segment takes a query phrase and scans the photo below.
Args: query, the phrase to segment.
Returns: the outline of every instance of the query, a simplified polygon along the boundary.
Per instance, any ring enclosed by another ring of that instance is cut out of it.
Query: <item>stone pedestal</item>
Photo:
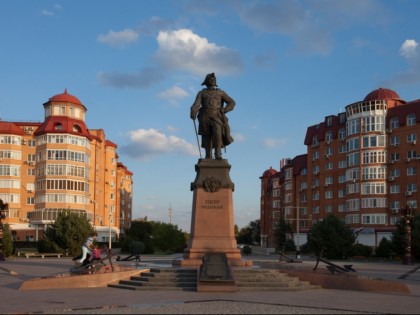
[[[183,259],[177,259],[173,260],[173,265],[188,266],[201,266],[203,257],[207,253],[225,253],[231,266],[248,266],[252,265],[252,261],[242,260],[240,251],[237,247],[236,240],[234,234],[234,218],[232,193],[234,189],[234,185],[229,176],[230,166],[227,160],[200,159],[198,163],[195,167],[197,173],[195,181],[191,185],[193,196],[191,227],[190,238],[189,243],[183,254]]]

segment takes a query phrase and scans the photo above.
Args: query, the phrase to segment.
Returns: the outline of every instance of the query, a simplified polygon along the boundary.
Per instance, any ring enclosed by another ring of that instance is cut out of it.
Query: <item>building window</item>
[[[300,175],[307,175],[307,168],[302,168],[300,172]]]
[[[400,186],[396,184],[397,185],[390,185],[390,193],[394,194],[395,193],[400,193]]]
[[[407,191],[412,192],[416,192],[417,190],[417,184],[413,183],[409,184],[407,184]]]
[[[325,136],[327,144],[333,141],[333,135],[332,131],[328,131]]]
[[[411,166],[407,168],[407,176],[412,176],[416,175],[416,168],[417,167]]]
[[[26,204],[27,203],[29,205],[35,204],[35,198],[33,197],[27,197],[26,201],[27,200]]]
[[[391,153],[390,158],[390,162],[392,163],[396,161],[399,161],[400,157],[400,155],[397,151],[397,153]]]
[[[314,174],[318,174],[319,172],[319,165],[317,165],[313,167],[313,172]]]
[[[399,177],[400,175],[400,169],[396,168],[397,169],[392,169],[390,172],[390,176],[395,177]]]
[[[317,192],[313,194],[312,200],[319,200],[319,195],[320,197],[319,192]]]
[[[325,179],[325,183],[326,185],[330,185],[333,184],[333,177],[331,176],[327,176]]]
[[[340,145],[339,149],[339,153],[346,153],[347,152],[346,145]]]
[[[339,122],[340,124],[344,124],[345,123],[345,119],[346,119],[345,113],[340,113],[339,116]]]
[[[392,136],[390,139],[390,144],[391,146],[395,146],[398,147],[400,143],[400,139],[399,136]]]
[[[407,152],[407,159],[413,159],[417,157],[417,154],[415,150],[411,150]]]
[[[328,116],[330,117],[327,117],[327,125],[328,127],[332,126],[332,116]]]
[[[344,140],[346,137],[346,132],[345,128],[341,128],[340,130],[339,128],[338,135],[339,140]]]
[[[359,150],[360,148],[360,139],[358,138],[353,138],[347,141],[347,152],[353,151],[355,150]]]
[[[412,113],[413,114],[408,114],[407,116],[406,123],[407,121],[407,126],[412,126],[416,124],[416,115]]]
[[[325,152],[327,158],[332,155],[333,155],[333,148],[332,147],[328,147],[326,150],[326,154]]]
[[[314,206],[312,213],[315,214],[319,214],[319,206]]]
[[[61,123],[56,123],[55,126],[55,130],[60,131],[64,128],[63,127]]]
[[[333,168],[333,162],[328,162],[327,164],[326,162],[325,169],[328,170],[332,170]]]
[[[332,199],[333,197],[333,192],[331,191],[326,191],[325,194],[325,198],[328,199]]]
[[[385,151],[375,151],[369,150],[371,151],[364,151],[363,154],[363,164],[370,164],[385,163]]]
[[[391,210],[399,210],[400,208],[400,201],[391,201],[390,206]]]
[[[346,190],[340,189],[338,192],[338,197],[341,198],[346,196],[345,191]]]
[[[413,209],[417,209],[417,200],[409,200],[408,202],[407,200],[407,205]]]
[[[399,122],[398,117],[393,117],[395,118],[391,118],[390,121],[390,127],[391,129],[395,129],[399,128]]]
[[[387,215],[385,214],[362,214],[362,224],[385,224],[387,221]]]
[[[325,212],[328,213],[332,213],[333,211],[333,206],[331,205],[326,205],[325,208]]]
[[[314,151],[312,154],[312,159],[313,161],[319,158],[320,154],[319,151]]]
[[[274,200],[273,203],[273,208],[280,208],[280,200]]]
[[[361,164],[360,163],[360,154],[359,152],[355,152],[357,153],[348,154],[346,158],[346,160],[348,167]]]
[[[416,134],[408,134],[407,137],[407,143],[417,144],[416,143]]]

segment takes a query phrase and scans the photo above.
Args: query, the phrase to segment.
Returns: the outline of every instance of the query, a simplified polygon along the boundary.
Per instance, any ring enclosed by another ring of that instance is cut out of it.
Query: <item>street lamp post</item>
[[[406,265],[410,265],[413,264],[412,258],[411,247],[411,221],[413,217],[413,212],[411,206],[407,205],[405,209],[402,210],[402,215],[404,216],[405,220],[405,253],[404,258],[402,263]]]
[[[111,219],[112,213],[113,212],[109,211],[109,243],[108,248],[111,250],[112,243],[111,240],[112,235],[111,230]]]

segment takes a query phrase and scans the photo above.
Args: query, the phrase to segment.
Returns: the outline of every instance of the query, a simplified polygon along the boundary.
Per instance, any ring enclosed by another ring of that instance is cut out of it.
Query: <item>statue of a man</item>
[[[233,109],[236,103],[229,95],[222,90],[218,89],[215,74],[211,73],[206,75],[206,78],[202,84],[207,86],[197,94],[195,101],[191,107],[191,111],[190,115],[191,119],[195,120],[198,114],[199,127],[198,134],[201,135],[202,141],[201,145],[205,150],[205,159],[212,159],[212,149],[214,149],[215,157],[217,159],[222,159],[222,148],[228,145],[234,141],[230,134],[230,129],[227,118],[225,114]]]

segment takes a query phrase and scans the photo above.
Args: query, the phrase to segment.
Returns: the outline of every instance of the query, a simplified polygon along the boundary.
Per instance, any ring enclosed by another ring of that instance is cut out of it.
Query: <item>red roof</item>
[[[117,148],[117,144],[116,144],[109,140],[105,140],[106,147],[107,146],[109,146]]]
[[[277,171],[271,167],[269,167],[271,168],[267,170],[263,173],[262,177],[269,177],[277,173]]]
[[[364,101],[383,100],[392,99],[401,100],[400,96],[395,92],[392,90],[384,88],[380,88],[371,92],[365,97]]]
[[[94,139],[93,138],[83,121],[63,116],[49,116],[45,121],[35,132],[34,135],[37,136],[47,133],[68,133],[80,136],[84,136],[90,140]]]
[[[78,98],[72,95],[67,93],[67,89],[65,89],[64,93],[60,94],[58,94],[50,98],[49,97],[49,101],[54,102],[68,102],[77,104],[82,105],[82,104]]]
[[[11,134],[20,135],[24,135],[24,131],[19,127],[13,123],[11,122],[6,122],[0,121],[0,134]]]

